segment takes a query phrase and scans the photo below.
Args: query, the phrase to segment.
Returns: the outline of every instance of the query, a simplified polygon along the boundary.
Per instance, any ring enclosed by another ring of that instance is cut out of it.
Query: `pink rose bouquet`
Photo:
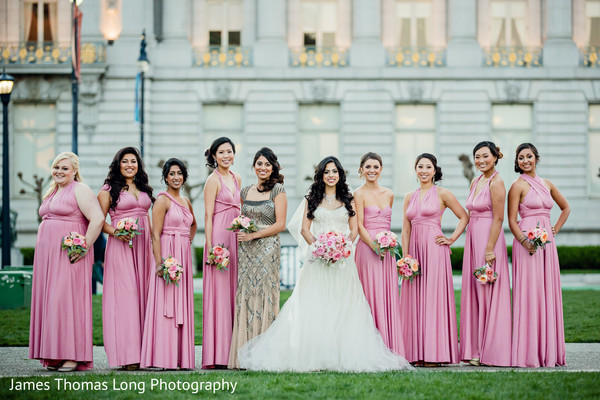
[[[328,267],[339,261],[350,257],[351,253],[352,243],[349,237],[348,237],[339,231],[331,231],[322,234],[317,237],[315,242],[310,245],[310,250],[315,260],[316,259],[322,259]]]
[[[475,269],[473,274],[479,283],[483,285],[488,284],[494,283],[498,278],[498,274],[492,269],[488,263],[487,263],[481,267]]]
[[[141,230],[138,225],[139,219],[134,219],[130,217],[121,219],[117,222],[116,229],[114,235],[119,236],[131,235],[132,237],[136,235],[141,235]],[[131,238],[128,243],[130,248],[134,247]]]
[[[213,266],[217,268],[215,269],[222,270],[228,270],[227,266],[229,265],[230,259],[229,261],[230,254],[228,250],[223,243],[219,245],[213,246],[210,250],[207,259],[206,265]]]
[[[169,255],[165,260],[164,258],[161,266],[156,275],[163,278],[167,285],[175,283],[177,287],[183,273],[183,268],[177,259]]]
[[[380,257],[381,260],[383,260],[387,251],[395,255],[400,256],[400,247],[397,239],[398,239],[396,234],[390,231],[383,231],[376,234],[376,239],[374,243],[380,247],[375,251]]]
[[[409,255],[406,256],[397,261],[397,269],[400,277],[404,280],[408,280],[412,281],[415,277],[421,275],[421,271],[419,262],[416,259]]]
[[[539,223],[536,227],[523,232],[525,235],[527,240],[534,246],[535,250],[539,248],[545,248],[546,243],[550,243],[549,236],[545,228],[539,226]]]
[[[69,258],[74,254],[85,254],[88,250],[86,241],[85,236],[80,234],[76,232],[69,232],[62,240],[61,245],[61,249],[66,249]]]
[[[241,231],[247,233],[257,232],[258,228],[253,220],[243,215],[240,215],[231,222],[231,226],[226,230],[237,231]]]

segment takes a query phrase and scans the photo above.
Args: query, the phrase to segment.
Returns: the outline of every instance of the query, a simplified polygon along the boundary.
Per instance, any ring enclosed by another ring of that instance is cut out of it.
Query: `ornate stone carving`
[[[229,81],[218,81],[215,83],[214,92],[217,101],[221,102],[225,102],[229,101],[231,94],[232,89]]]
[[[69,90],[69,81],[65,78],[53,78],[49,79],[42,77],[36,76],[34,77],[28,77],[24,79],[19,79],[18,85],[15,85],[15,90],[12,95],[12,100],[29,101],[41,101],[56,102],[62,93]]]
[[[408,87],[408,93],[410,101],[415,102],[421,102],[423,99],[425,90],[424,86],[422,82],[411,82]]]
[[[520,96],[522,88],[522,86],[520,82],[512,80],[507,80],[509,81],[506,81],[503,88],[506,95],[506,100],[509,102],[515,102],[519,101]]]
[[[83,76],[80,86],[79,101],[80,99],[80,110],[79,108],[80,117],[79,121],[87,138],[90,140],[95,132],[95,129],[98,122],[98,111],[101,94],[102,84],[101,86],[100,76],[95,75],[91,76]]]
[[[329,88],[326,83],[322,80],[316,80],[312,82],[310,88],[311,94],[315,102],[324,102],[327,97],[329,92]]]

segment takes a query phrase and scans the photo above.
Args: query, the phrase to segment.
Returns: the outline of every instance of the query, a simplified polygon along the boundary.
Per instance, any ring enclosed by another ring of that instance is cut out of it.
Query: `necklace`
[[[328,195],[326,195],[324,196],[326,200],[327,200],[329,205],[331,205],[333,200],[336,198],[336,194],[334,194],[330,196]]]

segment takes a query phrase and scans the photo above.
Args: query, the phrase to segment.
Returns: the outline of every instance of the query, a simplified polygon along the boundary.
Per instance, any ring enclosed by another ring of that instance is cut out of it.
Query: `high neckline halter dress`
[[[132,218],[138,221],[140,235],[132,236],[132,248],[125,242],[117,238],[110,236],[107,242],[105,255],[102,306],[104,345],[110,367],[139,363],[147,297],[149,277],[153,272],[155,264],[152,252],[151,235],[148,211],[152,204],[149,195],[141,191],[138,198],[126,191],[121,191],[118,202],[115,209],[109,209],[111,225],[116,228],[118,222],[124,218]],[[102,190],[109,191],[111,186],[105,185]]]
[[[441,217],[445,209],[440,209],[440,201],[437,191],[437,187],[433,186],[424,196],[422,200],[419,200],[421,189],[415,190],[410,199],[406,214],[411,223],[411,230],[408,254],[417,259],[420,264],[422,274],[412,281],[404,280],[401,285],[401,321],[406,357],[409,362],[458,363],[458,347],[456,314],[449,245],[440,246],[435,243],[435,237],[443,234],[441,228]]]
[[[541,178],[522,174],[519,178],[526,181],[531,187],[519,207],[520,220],[518,224],[523,231],[539,226],[545,228],[551,241],[544,248],[540,248],[531,256],[515,237],[513,244],[513,332],[512,365],[520,367],[550,367],[566,365],[563,315],[559,260],[550,219],[550,211],[554,204],[550,191],[544,184]]]
[[[205,246],[204,257],[203,290],[203,334],[202,357],[202,368],[211,368],[215,366],[227,366],[229,362],[229,355],[233,330],[236,292],[238,281],[238,272],[237,237],[235,232],[226,230],[230,227],[232,220],[240,215],[240,189],[234,174],[230,171],[236,187],[233,192],[226,186],[219,172],[215,171],[221,183],[221,188],[215,200],[213,216],[211,246],[223,244],[228,248],[230,255],[230,262],[226,270],[218,270],[214,267],[206,265],[207,257],[209,250]]]
[[[193,215],[187,207],[179,203],[169,194],[165,192],[160,192],[157,197],[165,195],[171,200],[171,204],[165,216],[160,241],[162,259],[172,256],[178,260],[184,271],[178,284],[167,284],[162,278],[153,273],[150,280],[141,354],[141,367],[158,367],[168,369],[194,369],[195,365],[193,272],[190,239],[190,229],[193,222]]]
[[[64,359],[78,362],[77,370],[85,370],[93,368],[92,294],[91,289],[92,266],[94,258],[92,243],[88,243],[88,254],[78,262],[71,264],[66,251],[61,249],[62,238],[71,232],[86,235],[88,222],[78,206],[74,191],[79,182],[74,182],[47,197],[40,206],[39,213],[43,220],[38,229],[34,259],[29,345],[29,358],[40,360],[43,366],[58,366]]]
[[[401,328],[400,311],[400,300],[398,278],[395,256],[387,252],[383,260],[372,249],[368,244],[359,239],[356,249],[356,255],[355,259],[359,277],[367,300],[370,306],[375,325],[382,335],[384,342],[392,351],[401,356],[405,354]],[[376,234],[383,231],[390,231],[392,211],[389,206],[381,209],[377,206],[366,206],[364,210],[364,216],[363,223],[370,236],[372,241],[376,241]]]
[[[482,175],[474,182],[466,202],[466,207],[470,212],[470,220],[467,228],[463,262],[461,298],[460,341],[460,360],[467,361],[478,358],[485,365],[511,366],[512,321],[509,268],[504,234],[501,230],[493,250],[497,259],[490,267],[499,275],[495,283],[482,285],[473,274],[474,270],[485,264],[485,249],[488,241],[493,220],[492,201],[490,190],[490,182],[497,173],[496,171],[475,196],[475,191]]]

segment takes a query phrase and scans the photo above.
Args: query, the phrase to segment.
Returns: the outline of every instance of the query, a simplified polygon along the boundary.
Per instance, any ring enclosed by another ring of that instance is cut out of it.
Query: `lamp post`
[[[13,88],[14,84],[14,78],[6,74],[5,69],[0,77],[0,95],[3,106],[2,161],[3,176],[2,183],[2,263],[1,267],[7,266],[11,264],[11,260],[10,213],[9,164],[9,148],[8,125],[8,106]]]
[[[79,55],[79,23],[80,15],[78,8],[83,2],[85,0],[69,0],[72,5],[71,13],[73,29],[73,40],[72,53],[71,55],[73,60],[72,65],[72,151],[74,154],[78,154],[78,95],[79,67],[80,60]]]
[[[139,111],[140,133],[140,154],[143,158],[144,154],[144,111],[145,73],[148,71],[150,63],[147,56],[146,49],[147,44],[145,31],[144,29],[141,36],[140,47],[140,53],[138,59],[138,64],[140,71],[140,106]]]

